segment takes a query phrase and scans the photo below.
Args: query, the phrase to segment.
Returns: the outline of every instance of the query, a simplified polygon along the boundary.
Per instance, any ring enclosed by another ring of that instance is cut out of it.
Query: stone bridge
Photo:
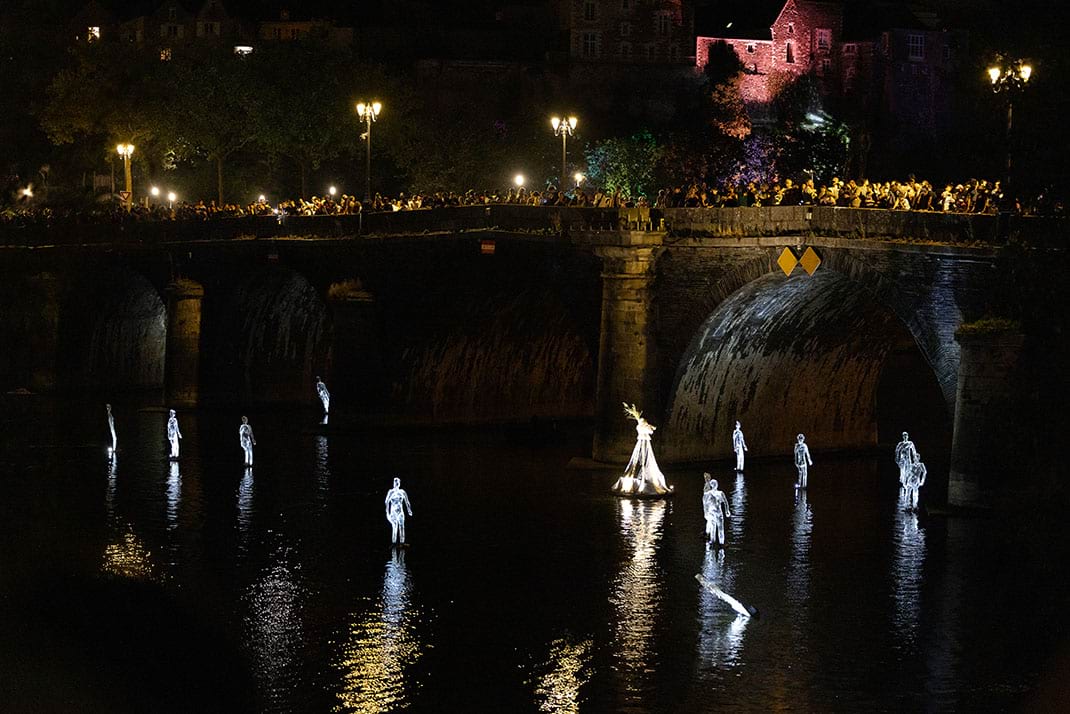
[[[695,462],[728,457],[733,420],[743,421],[752,455],[788,453],[796,433],[805,432],[815,451],[872,447],[917,424],[954,436],[948,498],[954,503],[977,502],[985,477],[1008,465],[988,450],[1020,412],[1014,394],[1046,396],[1035,375],[1061,354],[1060,321],[1036,316],[1056,304],[1036,285],[1063,286],[1065,221],[1022,219],[1012,225],[1009,245],[994,217],[798,207],[645,211],[493,206],[348,216],[10,230],[0,234],[0,387],[101,392],[161,388],[169,405],[311,401],[314,376],[323,375],[342,410],[379,423],[444,423],[595,417],[594,458],[623,461],[635,439],[620,402],[635,402],[658,425],[659,457],[671,462]],[[800,265],[784,273],[808,248],[821,262],[811,274]],[[993,316],[1015,316],[1015,322],[972,323]]]

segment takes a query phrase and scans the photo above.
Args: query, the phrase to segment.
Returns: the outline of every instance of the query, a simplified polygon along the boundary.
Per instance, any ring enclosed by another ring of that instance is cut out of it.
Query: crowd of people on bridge
[[[0,224],[17,226],[169,220],[184,221],[273,216],[356,215],[365,212],[383,212],[494,204],[612,208],[713,208],[805,205],[953,213],[993,214],[1003,209],[1001,182],[976,179],[939,188],[911,176],[902,181],[843,180],[835,176],[828,184],[817,185],[811,177],[798,181],[791,179],[718,185],[698,181],[660,190],[654,195],[629,196],[618,189],[613,191],[579,185],[567,191],[548,184],[544,190],[517,187],[502,191],[478,191],[399,194],[391,197],[376,193],[369,203],[347,194],[285,200],[274,205],[263,199],[247,204],[206,202],[134,202],[129,211],[119,202],[89,212],[38,205],[21,199],[0,211]],[[1044,193],[1025,203],[1016,199],[1008,209],[1024,215],[1064,215],[1064,204]]]

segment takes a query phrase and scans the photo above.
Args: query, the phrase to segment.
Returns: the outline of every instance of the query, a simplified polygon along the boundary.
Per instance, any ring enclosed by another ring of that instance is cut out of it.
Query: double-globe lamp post
[[[125,186],[125,198],[123,202],[128,213],[131,209],[133,200],[132,187],[131,158],[135,148],[133,144],[123,143],[117,144],[117,151],[124,161]]]
[[[362,101],[357,103],[356,108],[358,115],[366,124],[366,131],[362,137],[366,142],[366,180],[365,203],[370,203],[371,199],[371,133],[372,125],[376,120],[382,108],[382,104],[377,101],[366,103]]]
[[[988,68],[987,72],[991,82],[993,91],[998,94],[1003,92],[1007,103],[1005,144],[1006,142],[1006,165],[1000,205],[1000,213],[1004,218],[1003,231],[1010,230],[1005,217],[1015,211],[1015,201],[1012,189],[1012,138],[1014,97],[1025,88],[1032,74],[1032,66],[1018,59],[1006,63],[1001,56],[994,65]]]
[[[559,135],[562,140],[562,153],[560,183],[562,184],[561,189],[565,190],[563,185],[566,180],[567,172],[567,138],[573,134],[578,122],[576,116],[571,116],[565,119],[555,116],[551,118],[551,124],[555,135]]]

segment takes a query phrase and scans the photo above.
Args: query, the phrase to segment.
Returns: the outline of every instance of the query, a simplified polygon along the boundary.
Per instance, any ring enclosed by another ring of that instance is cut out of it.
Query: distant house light
[[[91,26],[87,28],[87,38],[88,42],[93,42],[99,40],[101,35],[100,26]]]
[[[252,53],[254,48],[252,46],[244,45],[235,45],[234,48],[234,54],[240,56],[246,56]]]
[[[172,50],[169,48],[161,48],[159,52],[159,56],[161,61],[170,61],[172,58]]]

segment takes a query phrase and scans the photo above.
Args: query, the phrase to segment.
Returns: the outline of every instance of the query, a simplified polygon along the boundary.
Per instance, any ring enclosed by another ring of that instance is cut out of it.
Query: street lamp
[[[333,198],[337,194],[337,190],[335,186],[331,185],[328,190],[329,195]]]
[[[376,120],[381,111],[382,107],[380,102],[374,101],[369,104],[362,101],[357,103],[356,108],[358,115],[366,124],[366,132],[360,137],[366,141],[366,181],[365,202],[369,203],[371,199],[371,133],[372,125]]]
[[[169,209],[173,209],[174,202],[178,199],[174,192],[168,192],[167,197],[169,204]]]
[[[525,177],[521,174],[517,174],[514,178],[514,182],[517,187],[523,187],[525,181]]]
[[[573,134],[578,122],[576,116],[571,116],[566,119],[562,119],[556,116],[551,119],[551,124],[555,135],[559,135],[562,140],[561,183],[563,183],[567,172],[566,167],[567,147],[567,138]]]
[[[1003,93],[1006,98],[1007,105],[1005,142],[1006,146],[1006,162],[1002,194],[1000,201],[1001,229],[1001,237],[1006,237],[1009,231],[1009,216],[1015,209],[1012,187],[1012,146],[1013,102],[1016,95],[1025,89],[1032,74],[1032,67],[1020,59],[1005,61],[1003,57],[998,57],[996,63],[987,70],[993,91],[997,94]]]
[[[576,172],[574,175],[575,185],[578,189],[585,178],[584,174],[580,172]]]
[[[125,183],[125,196],[124,203],[128,213],[132,207],[132,184],[131,165],[130,161],[135,148],[133,144],[125,144],[121,143],[116,146],[118,154],[123,158],[124,163]]]

